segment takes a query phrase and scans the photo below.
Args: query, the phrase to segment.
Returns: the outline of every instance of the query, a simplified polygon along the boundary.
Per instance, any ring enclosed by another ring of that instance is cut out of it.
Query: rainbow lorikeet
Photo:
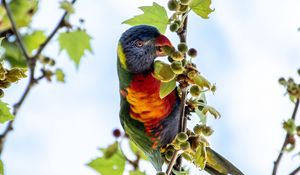
[[[118,56],[117,63],[121,101],[120,106],[120,117],[121,123],[126,133],[133,142],[146,154],[157,171],[161,171],[164,160],[161,155],[160,150],[162,147],[172,142],[178,132],[179,126],[179,115],[180,98],[175,90],[167,96],[162,99],[159,96],[160,84],[162,83],[153,76],[153,64],[155,59],[159,56],[167,56],[160,47],[167,46],[172,47],[171,43],[168,38],[163,35],[154,27],[143,25],[130,28],[123,33],[119,41],[117,52]],[[242,175],[241,172],[225,159],[208,147],[207,151],[209,156],[205,170],[213,174],[222,174]]]

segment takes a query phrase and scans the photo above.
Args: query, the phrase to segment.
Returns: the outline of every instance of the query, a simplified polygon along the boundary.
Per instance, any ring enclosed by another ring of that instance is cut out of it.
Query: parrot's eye
[[[139,40],[137,41],[135,42],[137,43],[135,43],[137,47],[142,47],[143,45],[143,41]]]

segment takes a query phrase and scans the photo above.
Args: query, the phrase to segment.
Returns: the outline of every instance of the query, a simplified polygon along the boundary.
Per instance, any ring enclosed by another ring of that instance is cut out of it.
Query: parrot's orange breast
[[[134,119],[139,121],[143,123],[145,127],[147,133],[151,133],[153,128],[159,127],[160,121],[166,118],[171,113],[173,105],[174,105],[176,100],[176,96],[174,91],[163,99],[162,100],[159,96],[160,87],[161,83],[160,81],[153,77],[152,73],[144,75],[144,74],[135,75],[130,85],[127,89],[127,94],[126,98],[130,105],[130,116]]]

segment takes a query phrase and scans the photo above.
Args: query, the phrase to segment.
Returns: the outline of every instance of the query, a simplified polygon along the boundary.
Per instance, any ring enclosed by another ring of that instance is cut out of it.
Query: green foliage
[[[37,11],[38,5],[39,0],[12,0],[9,4],[11,10],[17,26],[18,28],[20,27],[24,27],[29,25],[32,19],[32,17],[35,13]],[[4,31],[10,29],[11,27],[11,23],[10,23],[7,15],[5,10],[3,6],[0,6],[0,19],[2,19],[1,22],[0,31]]]
[[[118,143],[116,140],[115,142],[107,147],[104,152],[104,157],[108,159],[112,157],[116,152],[117,154],[117,152],[119,148]]]
[[[162,99],[171,93],[176,87],[176,81],[174,78],[172,81],[168,82],[163,82],[161,83],[159,95],[161,99]]]
[[[167,26],[169,23],[169,19],[166,11],[164,7],[154,2],[152,6],[146,6],[138,7],[145,13],[140,15],[139,15],[127,20],[122,23],[124,24],[128,24],[134,26],[144,24],[155,26],[161,33],[165,33]]]
[[[23,41],[25,45],[28,52],[30,53],[34,50],[38,48],[46,39],[46,35],[45,35],[44,31],[38,30],[31,33],[32,34],[27,34],[23,36]]]
[[[205,145],[201,144],[201,145],[197,147],[196,151],[195,158],[194,162],[196,166],[203,170],[206,164],[207,158],[207,154]]]
[[[211,0],[192,0],[189,5],[189,6],[196,14],[205,19],[207,19],[210,13],[214,11],[210,8],[211,2]]]
[[[92,168],[98,172],[102,175],[122,175],[124,171],[125,167],[125,160],[120,150],[118,150],[114,155],[109,158],[105,158],[105,156],[97,158],[88,163],[88,166]],[[102,153],[105,154],[106,150],[104,149],[102,149]]]
[[[81,59],[84,55],[85,51],[90,51],[92,54],[92,49],[90,43],[91,38],[85,31],[81,30],[77,30],[70,32],[60,33],[58,40],[59,40],[60,47],[60,51],[65,50],[68,54],[72,61],[74,61],[77,67],[78,67],[79,64]]]
[[[135,171],[131,171],[130,170],[129,175],[146,175],[146,173],[144,172],[139,171],[141,170],[133,170]]]
[[[163,82],[168,82],[172,81],[175,77],[176,76],[172,70],[169,64],[163,62],[158,60],[154,62],[154,75],[156,79],[157,77],[157,79],[162,81]]]
[[[2,124],[6,122],[14,119],[14,116],[11,114],[10,109],[8,106],[8,104],[3,102],[0,99],[0,123],[2,123]]]
[[[9,42],[6,40],[4,40],[2,45],[5,49],[5,53],[4,57],[6,61],[8,61],[11,67],[27,67],[25,58],[20,49],[16,43],[17,42]]]
[[[0,160],[0,175],[4,175],[4,166],[2,160]]]

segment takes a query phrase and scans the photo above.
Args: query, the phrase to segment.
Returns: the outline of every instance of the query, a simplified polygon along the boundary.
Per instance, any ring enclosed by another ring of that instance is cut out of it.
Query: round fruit
[[[188,55],[193,58],[197,56],[197,50],[193,48],[192,48],[188,50]]]
[[[185,53],[188,51],[188,47],[186,43],[179,43],[177,47],[180,52]]]
[[[186,142],[188,140],[188,136],[185,132],[181,132],[177,134],[176,139],[180,142]]]
[[[178,30],[179,29],[179,25],[177,23],[173,23],[169,26],[171,27],[169,28],[171,32],[174,32]]]
[[[200,87],[197,85],[193,85],[190,89],[190,94],[194,97],[198,97],[200,95],[201,91]]]
[[[174,11],[177,9],[178,5],[177,1],[175,0],[169,0],[168,2],[168,6],[169,10]]]

